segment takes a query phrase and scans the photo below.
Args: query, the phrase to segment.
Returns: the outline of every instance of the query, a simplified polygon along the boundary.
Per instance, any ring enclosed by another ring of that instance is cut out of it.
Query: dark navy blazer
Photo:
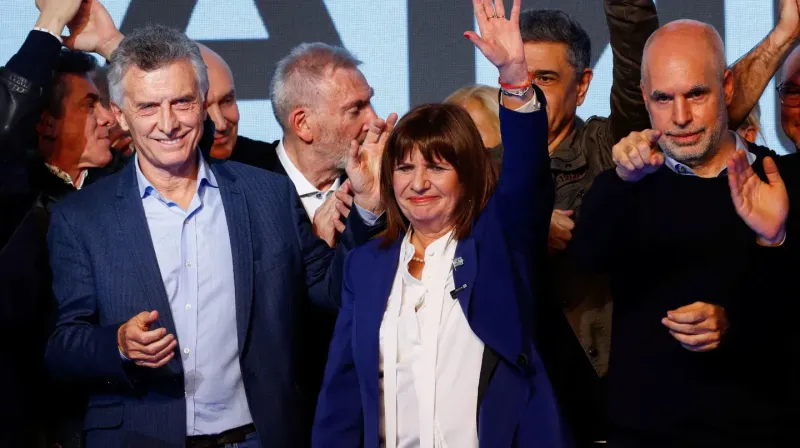
[[[457,297],[473,331],[486,344],[479,387],[478,432],[481,447],[537,447],[556,448],[570,445],[570,437],[561,419],[552,387],[533,341],[534,303],[538,268],[546,256],[547,238],[554,197],[547,143],[547,119],[543,94],[537,90],[542,110],[532,113],[520,113],[501,108],[500,117],[504,152],[502,173],[495,193],[475,223],[470,236],[458,242],[455,257],[463,258],[463,265],[454,268],[454,284],[466,288],[457,292]],[[346,261],[343,300],[330,350],[323,388],[318,403],[312,443],[313,447],[374,448],[379,447],[379,421],[381,413],[379,397],[379,330],[398,265],[402,236],[387,248],[380,247],[380,240],[374,240],[353,251]]]
[[[86,383],[92,391],[85,421],[87,447],[185,447],[186,417],[183,372],[179,354],[162,368],[154,370],[121,362],[116,335],[119,326],[140,312],[156,309],[159,313],[158,326],[176,334],[137,185],[134,163],[129,163],[124,170],[74,194],[53,208],[49,236],[50,259],[53,271],[53,288],[59,307],[57,326],[47,345],[46,361],[49,371],[58,378]],[[242,375],[250,410],[258,433],[265,446],[294,448],[307,445],[309,436],[300,419],[304,391],[297,381],[297,337],[303,330],[299,312],[306,301],[335,310],[340,302],[342,266],[347,250],[367,240],[371,230],[353,213],[336,251],[312,234],[310,224],[289,178],[234,162],[210,161],[210,166],[218,181],[230,235],[234,271],[237,330]]]

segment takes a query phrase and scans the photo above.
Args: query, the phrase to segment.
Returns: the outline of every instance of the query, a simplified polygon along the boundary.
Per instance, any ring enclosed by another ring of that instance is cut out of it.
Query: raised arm
[[[510,15],[506,18],[502,0],[495,1],[496,9],[494,9],[490,0],[472,0],[480,35],[468,30],[465,34],[498,69],[501,85],[507,86],[501,89],[500,108],[501,134],[504,148],[503,167],[491,207],[495,207],[507,232],[521,238],[534,235],[534,239],[544,241],[545,246],[554,197],[554,186],[550,172],[547,145],[547,121],[545,97],[541,90],[532,84],[524,56],[523,45],[519,28],[520,0],[514,0]]]
[[[39,105],[42,89],[50,83],[61,45],[58,37],[66,25],[76,14],[81,4],[81,0],[38,0],[37,5],[40,9],[40,14],[32,30],[16,55],[12,57],[4,68],[0,68],[0,142],[4,142],[15,133],[19,132],[18,125],[21,119],[35,110]]]
[[[800,0],[780,0],[780,18],[774,29],[756,46],[734,64],[731,68],[733,72],[735,85],[734,95],[731,103],[728,107],[729,127],[734,130],[739,127],[759,100],[766,87],[791,50],[800,30]]]
[[[613,167],[611,156],[611,147],[631,132],[644,130],[650,126],[649,116],[645,106],[640,88],[642,59],[644,47],[649,37],[659,26],[656,8],[653,0],[604,0],[604,7],[613,55],[613,81],[610,97],[610,113],[608,121],[608,131],[605,136],[601,157],[607,168]]]

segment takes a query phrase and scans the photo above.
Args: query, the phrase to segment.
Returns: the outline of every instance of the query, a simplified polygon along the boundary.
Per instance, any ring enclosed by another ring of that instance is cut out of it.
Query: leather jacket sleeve
[[[605,167],[609,168],[614,166],[611,156],[611,150],[614,144],[632,132],[650,128],[649,116],[646,110],[640,87],[642,58],[644,47],[648,38],[659,26],[656,8],[653,0],[604,0],[604,8],[610,35],[610,42],[613,54],[613,81],[610,98],[610,114],[606,124],[600,157]]]
[[[0,142],[6,143],[17,132],[20,121],[38,107],[43,88],[52,78],[52,74],[61,46],[56,38],[46,33],[32,30],[17,54],[11,58],[6,67],[0,68]],[[0,148],[1,151],[8,148]]]

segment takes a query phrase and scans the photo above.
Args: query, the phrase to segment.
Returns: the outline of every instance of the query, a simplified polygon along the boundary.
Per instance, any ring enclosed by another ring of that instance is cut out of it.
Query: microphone
[[[468,285],[467,284],[463,284],[463,285],[451,291],[450,292],[451,298],[455,300],[457,300],[457,294],[462,291],[467,289]]]

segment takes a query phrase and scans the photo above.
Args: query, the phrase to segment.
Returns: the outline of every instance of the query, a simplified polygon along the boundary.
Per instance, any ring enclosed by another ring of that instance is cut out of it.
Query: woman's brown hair
[[[401,213],[393,188],[393,179],[395,168],[409,156],[413,150],[418,150],[429,164],[439,160],[447,161],[457,173],[462,193],[454,213],[454,239],[460,240],[469,235],[472,225],[486,205],[494,190],[497,180],[489,154],[484,148],[480,134],[468,113],[459,106],[450,104],[430,104],[416,107],[400,119],[388,139],[382,158],[380,181],[382,201],[386,208],[387,228],[384,233],[385,245],[391,244],[408,230],[408,219]]]

